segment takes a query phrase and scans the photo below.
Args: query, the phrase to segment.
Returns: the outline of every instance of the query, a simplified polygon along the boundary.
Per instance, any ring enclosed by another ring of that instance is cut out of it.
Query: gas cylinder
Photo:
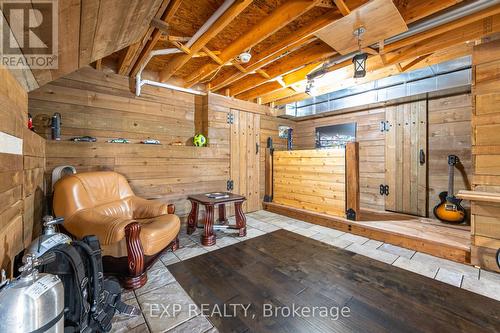
[[[23,257],[23,261],[24,265],[20,268],[21,274],[17,279],[2,282],[3,287],[0,290],[0,332],[18,333],[31,332],[37,332],[64,333],[64,288],[59,276],[45,273],[39,273],[35,267],[48,263],[55,260],[55,254],[51,254],[38,258],[31,254]]]

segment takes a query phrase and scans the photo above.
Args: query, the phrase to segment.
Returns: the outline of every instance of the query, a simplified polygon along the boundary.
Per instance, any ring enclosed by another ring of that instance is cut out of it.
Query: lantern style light
[[[366,53],[361,53],[356,55],[355,55],[352,60],[352,61],[354,65],[354,78],[361,78],[366,76],[366,61],[368,57]]]
[[[361,37],[366,31],[365,27],[360,27],[355,30],[353,34],[357,38],[358,48],[359,53],[354,56],[352,60],[354,67],[354,78],[361,78],[366,76],[366,61],[368,57],[368,55],[367,54],[362,52],[361,49]]]

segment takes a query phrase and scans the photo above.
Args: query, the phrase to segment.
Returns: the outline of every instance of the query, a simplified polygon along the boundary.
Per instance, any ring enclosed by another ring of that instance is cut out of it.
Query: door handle
[[[256,143],[256,154],[260,153],[259,152],[259,145],[260,144]]]
[[[420,165],[424,165],[426,162],[426,158],[425,153],[423,149],[420,149],[419,156]]]

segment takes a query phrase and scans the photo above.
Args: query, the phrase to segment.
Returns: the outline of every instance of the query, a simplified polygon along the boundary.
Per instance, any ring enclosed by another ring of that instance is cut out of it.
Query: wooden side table
[[[191,211],[188,218],[187,233],[192,234],[197,228],[199,205],[204,205],[206,211],[204,223],[204,231],[201,237],[201,243],[205,246],[211,246],[216,244],[216,237],[213,229],[239,229],[238,236],[242,237],[246,236],[246,218],[242,209],[242,204],[246,199],[244,196],[228,193],[230,197],[226,198],[216,199],[208,197],[206,194],[202,194],[192,195],[188,197],[192,206]],[[228,221],[226,217],[226,211],[225,206],[229,203],[234,203],[235,207],[235,213],[236,225],[228,225]],[[214,210],[215,206],[218,206],[219,214],[218,219],[219,225],[214,226]]]

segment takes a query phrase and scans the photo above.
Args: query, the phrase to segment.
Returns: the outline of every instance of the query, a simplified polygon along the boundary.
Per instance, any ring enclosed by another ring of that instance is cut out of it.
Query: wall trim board
[[[22,155],[23,151],[23,139],[22,139],[0,131],[0,153],[13,154],[18,155]]]

